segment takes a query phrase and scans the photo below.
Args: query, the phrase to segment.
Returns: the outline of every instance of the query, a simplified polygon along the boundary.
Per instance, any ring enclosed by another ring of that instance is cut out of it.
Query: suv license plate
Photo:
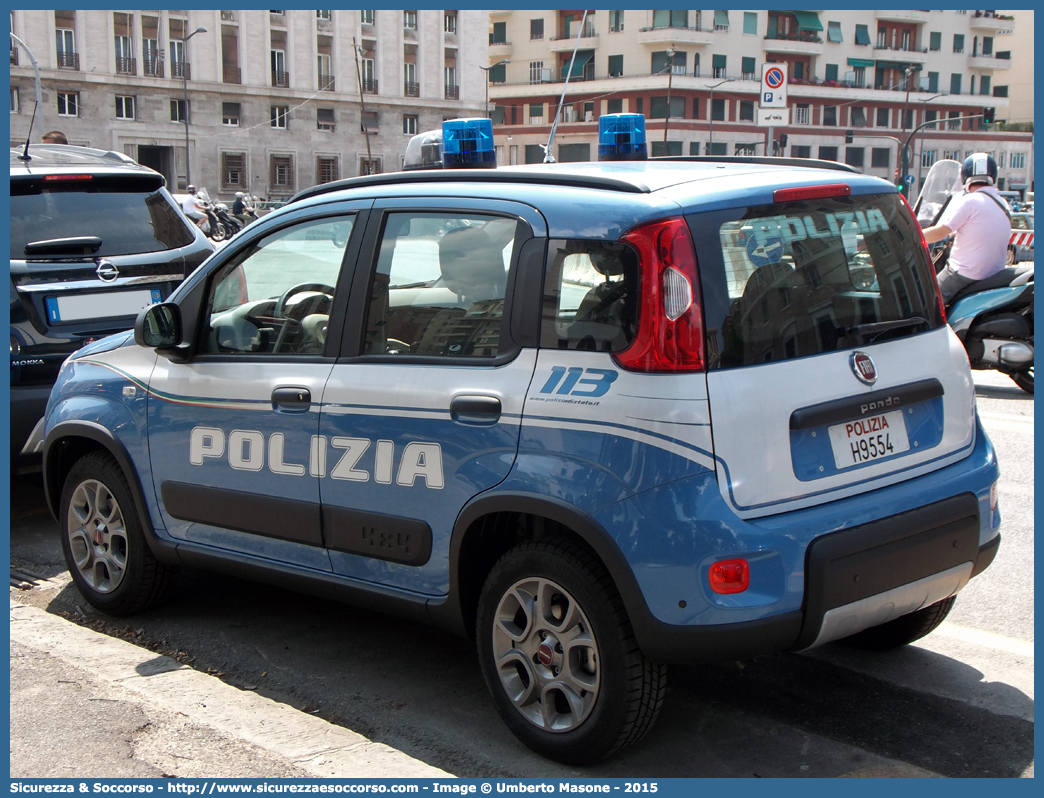
[[[884,459],[909,450],[909,443],[902,411],[898,410],[829,427],[828,431],[836,467],[842,469],[877,460]]]
[[[152,304],[160,302],[162,298],[160,290],[139,290],[104,293],[98,293],[51,297],[46,298],[45,303],[48,319],[50,323],[130,316],[135,316],[142,310]]]

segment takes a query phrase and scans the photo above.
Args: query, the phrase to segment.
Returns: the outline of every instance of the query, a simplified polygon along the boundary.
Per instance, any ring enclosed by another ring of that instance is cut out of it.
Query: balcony
[[[335,91],[335,79],[333,75],[329,75],[319,74],[317,77],[317,83],[319,91]]]
[[[420,91],[419,83],[411,82],[404,82],[404,96],[409,97],[419,97]]]
[[[191,78],[190,64],[182,61],[176,61],[171,63],[171,77],[181,79],[190,80]]]
[[[164,65],[163,61],[155,58],[147,58],[143,60],[143,76],[164,78]]]
[[[123,75],[136,75],[136,59],[132,58],[128,58],[116,57],[116,73]]]
[[[289,74],[287,71],[273,70],[271,72],[271,86],[278,88],[289,88]]]
[[[73,52],[59,51],[57,54],[57,69],[79,70],[79,62],[78,53]]]
[[[491,40],[488,47],[488,53],[490,60],[503,58],[512,55],[513,47],[511,42],[495,42]]]
[[[1010,58],[1002,58],[999,54],[995,56],[980,55],[976,56],[969,56],[968,61],[968,67],[972,69],[991,70],[1006,70],[1011,68],[1012,62]]]
[[[714,43],[714,30],[684,27],[667,27],[651,27],[639,29],[637,37],[638,44],[651,45],[687,44],[696,45],[705,45]]]
[[[929,21],[929,11],[921,10],[894,10],[892,11],[875,11],[875,18],[880,21],[903,23],[923,23]]]
[[[237,22],[237,11],[233,10],[222,10],[220,13],[221,21],[226,22]]]
[[[565,52],[571,52],[576,44],[577,39],[575,35],[569,36],[554,37],[549,40],[548,45],[549,51],[554,53]],[[590,49],[597,48],[599,44],[599,36],[595,31],[591,30],[584,33],[580,38],[580,49]]]
[[[270,24],[277,27],[286,27],[286,18],[285,13],[277,13],[270,11]]]
[[[17,47],[13,46],[10,49],[10,61],[11,65],[18,65],[18,51]]]
[[[362,80],[362,92],[368,94],[378,94],[378,80],[371,78],[367,78]]]
[[[995,15],[993,11],[976,11],[974,16],[969,21],[971,29],[996,33],[1011,33],[1015,24],[1013,17],[1004,17]]]
[[[333,25],[331,19],[317,18],[316,22],[317,24],[317,32],[322,34],[323,33],[328,34],[333,32]]]
[[[778,36],[774,38],[765,37],[763,49],[767,52],[812,55],[817,55],[823,52],[823,39],[815,33],[809,32],[803,32],[798,34],[785,36]]]
[[[222,82],[229,84],[242,84],[240,67],[223,67],[222,72]]]
[[[445,85],[445,99],[459,100],[459,86],[453,85]]]

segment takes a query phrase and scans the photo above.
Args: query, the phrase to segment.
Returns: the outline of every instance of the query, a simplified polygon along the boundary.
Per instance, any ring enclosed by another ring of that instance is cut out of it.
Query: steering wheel
[[[293,286],[285,291],[276,303],[273,311],[273,315],[278,318],[285,317],[285,308],[291,298],[297,294],[309,291],[317,291],[326,295],[332,303],[333,295],[336,289],[326,284],[313,282],[311,283],[301,283]]]

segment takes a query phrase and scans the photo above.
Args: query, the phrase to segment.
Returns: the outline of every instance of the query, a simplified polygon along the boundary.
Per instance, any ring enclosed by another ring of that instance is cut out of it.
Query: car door
[[[447,594],[449,538],[459,511],[472,497],[505,479],[517,452],[522,404],[535,366],[535,340],[526,347],[514,327],[512,312],[518,261],[544,257],[546,223],[533,208],[513,202],[413,198],[375,201],[353,290],[342,356],[334,366],[324,395],[320,426],[324,539],[336,573],[425,595]]]
[[[316,443],[319,426],[319,404],[340,343],[340,329],[358,243],[359,221],[367,203],[344,203],[287,217],[287,223],[247,239],[214,268],[206,281],[194,354],[187,363],[161,357],[152,378],[148,409],[150,457],[164,524],[173,538],[329,572],[329,558],[322,545]]]

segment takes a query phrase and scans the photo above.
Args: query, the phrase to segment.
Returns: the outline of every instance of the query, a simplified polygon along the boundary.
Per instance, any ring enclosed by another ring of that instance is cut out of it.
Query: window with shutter
[[[317,156],[316,161],[316,175],[317,183],[321,184],[335,181],[339,179],[339,160],[337,156]]]
[[[278,155],[272,154],[270,158],[269,193],[274,194],[285,195],[294,193],[294,179],[293,154]]]
[[[226,190],[242,190],[246,184],[245,176],[246,172],[246,153],[237,153],[223,152],[221,156],[222,164],[222,188]]]

